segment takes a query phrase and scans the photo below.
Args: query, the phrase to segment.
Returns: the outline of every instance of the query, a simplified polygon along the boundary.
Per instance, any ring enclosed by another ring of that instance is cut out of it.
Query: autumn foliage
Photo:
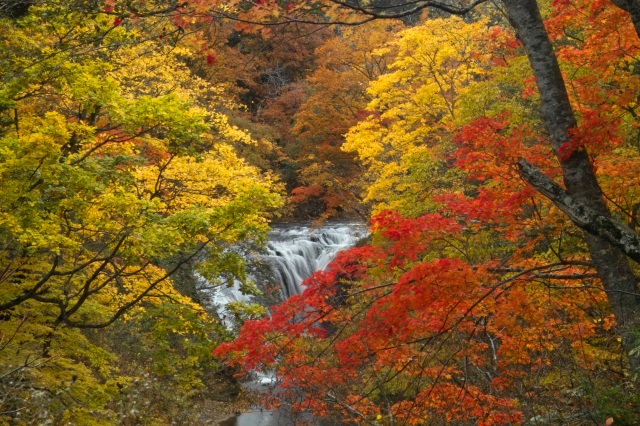
[[[0,375],[0,422],[15,424],[155,424],[206,424],[226,386],[233,387],[229,365],[238,377],[257,371],[274,372],[278,384],[264,403],[341,422],[382,425],[463,424],[640,424],[640,303],[637,262],[609,240],[566,216],[566,206],[544,194],[521,172],[523,159],[581,204],[582,211],[595,207],[602,223],[616,223],[635,236],[640,228],[639,32],[634,28],[634,0],[370,1],[116,1],[13,1],[0,6]],[[236,337],[198,297],[195,271],[215,286],[239,282],[246,293],[260,292],[247,277],[241,248],[251,253],[264,240],[269,221],[280,208],[289,218],[320,219],[357,216],[369,221],[370,236],[304,282],[305,291],[274,307],[235,305],[245,323]],[[548,35],[551,43],[543,68],[535,54]],[[532,48],[526,36],[536,28],[543,33]],[[554,101],[564,114],[548,114]],[[523,4],[537,13],[518,14]],[[392,15],[404,20],[377,20]]]
[[[207,62],[195,46],[198,42],[175,29],[173,10],[159,11],[156,2],[140,2],[137,16],[131,16],[112,1],[99,8],[69,1],[30,3],[24,16],[12,17],[1,14],[0,89],[0,251],[0,424],[112,424],[113,417],[130,424],[166,422],[184,402],[203,391],[216,369],[209,351],[229,333],[193,298],[194,280],[178,279],[179,270],[198,268],[203,275],[218,280],[238,278],[246,282],[242,256],[228,251],[229,245],[263,238],[267,228],[267,213],[282,205],[278,187],[271,175],[249,164],[238,153],[238,147],[256,145],[248,133],[229,123],[226,111],[235,105],[222,83],[197,77],[194,64]],[[169,409],[159,396],[163,394],[174,406]],[[161,382],[174,393],[155,388]]]
[[[637,227],[638,176],[636,56],[639,42],[625,12],[607,2],[554,1],[546,23],[555,42],[579,125],[570,131],[570,141],[554,153],[543,130],[538,95],[524,51],[510,29],[484,21],[468,22],[456,18],[433,19],[401,32],[391,44],[396,51],[387,71],[369,83],[367,113],[348,131],[343,149],[355,153],[364,167],[365,200],[373,205],[368,244],[341,253],[326,271],[316,273],[304,283],[307,290],[271,310],[270,317],[246,323],[236,341],[219,346],[213,353],[246,371],[273,371],[279,380],[275,406],[284,401],[296,409],[365,424],[435,424],[604,423],[609,417],[621,425],[637,422],[638,399],[634,386],[634,370],[624,363],[630,350],[623,348],[607,298],[581,233],[556,206],[521,180],[516,164],[523,157],[557,180],[562,176],[561,165],[578,150],[586,150],[593,160],[602,189],[615,215],[632,228]]]

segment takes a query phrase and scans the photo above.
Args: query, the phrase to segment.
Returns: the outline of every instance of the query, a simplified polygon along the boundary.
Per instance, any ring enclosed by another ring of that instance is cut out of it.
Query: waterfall
[[[268,233],[268,241],[265,253],[258,256],[271,268],[274,278],[280,286],[283,298],[287,298],[302,292],[301,282],[317,270],[324,270],[340,251],[351,247],[368,234],[366,226],[359,223],[331,222],[319,227],[313,227],[308,224],[295,223],[274,225],[273,230]],[[253,298],[240,292],[238,282],[232,287],[221,286],[213,289],[204,278],[198,277],[200,284],[200,291],[206,304],[214,305],[225,323],[230,324],[224,307],[229,303],[237,301],[246,302],[252,302]]]
[[[338,223],[330,223],[318,228],[312,228],[308,226],[298,224],[282,225],[276,227],[268,234],[269,240],[267,247],[267,254],[261,256],[271,267],[286,299],[302,292],[301,282],[317,270],[324,270],[340,251],[354,246],[358,240],[367,235],[366,227],[360,224]]]
[[[368,235],[368,230],[365,225],[358,223],[333,222],[317,227],[298,223],[273,225],[273,230],[268,233],[268,242],[264,252],[257,257],[271,268],[273,278],[279,285],[283,299],[301,293],[303,289],[302,282],[316,271],[325,269],[340,251],[354,246],[359,240]],[[253,297],[242,294],[239,290],[239,283],[235,283],[233,287],[213,287],[200,277],[202,285],[201,294],[206,297],[205,303],[213,305],[224,323],[231,329],[235,326],[225,307],[228,303],[236,301],[253,303]],[[277,426],[297,424],[296,420],[288,410],[269,411],[258,407],[254,410],[233,416],[219,423],[222,426],[240,426],[267,425]],[[269,372],[253,371],[252,375],[253,379],[243,384],[250,389],[263,391],[277,384],[276,376]],[[321,420],[312,418],[308,413],[302,415],[302,419],[312,425],[324,425]]]

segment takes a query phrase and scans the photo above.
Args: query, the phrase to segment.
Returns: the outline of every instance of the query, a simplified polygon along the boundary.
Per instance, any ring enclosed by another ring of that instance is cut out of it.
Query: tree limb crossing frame
[[[520,159],[517,165],[520,176],[526,182],[549,199],[579,227],[593,235],[603,238],[620,249],[630,258],[640,264],[640,235],[630,228],[599,213],[575,199],[572,195],[530,163],[525,159]]]

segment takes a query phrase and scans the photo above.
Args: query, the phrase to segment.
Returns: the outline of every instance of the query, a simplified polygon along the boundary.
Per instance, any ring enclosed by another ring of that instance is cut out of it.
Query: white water
[[[367,235],[367,228],[361,224],[347,223],[330,223],[318,228],[311,228],[305,225],[295,224],[276,226],[269,234],[267,253],[263,258],[271,265],[283,292],[285,298],[301,293],[303,289],[301,283],[315,271],[324,270],[340,251],[354,246],[358,240]]]
[[[356,223],[334,222],[315,228],[307,224],[294,223],[274,225],[273,230],[268,233],[268,242],[265,254],[260,256],[272,269],[274,277],[280,286],[283,299],[302,292],[301,283],[315,271],[324,270],[340,251],[354,246],[358,240],[366,236],[368,232],[364,225]],[[200,277],[200,290],[206,302],[215,306],[218,313],[227,325],[232,326],[230,315],[224,307],[231,302],[252,302],[252,296],[242,294],[237,283],[232,287],[223,286],[212,288],[204,278]]]
[[[268,235],[268,242],[265,253],[260,256],[271,267],[274,277],[280,286],[283,299],[302,292],[304,287],[300,284],[315,271],[324,270],[340,251],[351,247],[368,234],[366,226],[356,223],[335,222],[326,224],[321,227],[313,228],[306,224],[276,224]],[[288,410],[276,411],[263,410],[259,408],[231,417],[219,423],[220,426],[285,426],[298,424],[298,418],[294,418]],[[242,294],[237,283],[232,287],[221,287],[213,288],[200,276],[201,292],[208,303],[212,303],[227,326],[231,328],[234,324],[225,307],[228,303],[236,301],[251,302],[253,297]],[[269,374],[255,372],[253,381],[245,383],[248,388],[262,390],[276,385],[275,377]],[[315,425],[324,424],[303,413],[301,418]]]

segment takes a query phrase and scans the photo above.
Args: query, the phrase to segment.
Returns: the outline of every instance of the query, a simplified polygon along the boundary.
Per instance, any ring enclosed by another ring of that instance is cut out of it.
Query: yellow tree
[[[0,233],[2,244],[0,255],[0,352],[2,356],[2,415],[9,421],[31,423],[45,421],[108,424],[107,402],[118,394],[128,381],[113,369],[114,356],[89,341],[81,329],[100,329],[143,312],[146,308],[170,303],[202,314],[191,318],[211,323],[202,309],[174,290],[171,277],[183,264],[194,262],[207,277],[245,280],[242,259],[229,248],[243,239],[261,239],[267,228],[266,214],[281,204],[272,179],[237,157],[233,145],[253,143],[249,135],[230,125],[217,106],[226,106],[219,89],[195,77],[185,64],[199,60],[199,55],[177,38],[181,32],[170,33],[171,17],[156,15],[125,23],[107,7],[102,14],[76,10],[64,1],[34,6],[20,19],[1,18],[3,39],[0,101],[3,125],[0,131]]]
[[[360,204],[360,189],[354,184],[361,170],[356,164],[352,153],[346,153],[340,149],[344,140],[344,133],[366,115],[366,107],[371,98],[366,92],[369,83],[387,71],[387,62],[394,52],[386,46],[400,28],[400,24],[392,22],[374,22],[367,25],[344,29],[328,40],[316,52],[318,66],[306,80],[308,87],[308,95],[294,117],[293,131],[300,140],[304,154],[300,160],[303,165],[298,172],[298,180],[302,185],[293,190],[293,202],[307,202],[314,197],[320,199],[324,205],[324,217],[333,215],[341,211],[358,211]]]
[[[481,78],[485,72],[482,62],[484,41],[488,25],[482,21],[469,24],[458,18],[429,20],[421,25],[402,32],[397,42],[398,55],[390,67],[391,71],[370,84],[369,92],[373,97],[367,108],[372,114],[350,130],[343,149],[357,154],[367,169],[365,178],[368,184],[365,201],[374,203],[374,212],[393,208],[409,215],[421,214],[434,208],[429,198],[445,186],[448,190],[456,179],[455,172],[448,170],[444,160],[450,147],[450,136],[455,124],[460,101],[471,83]]]

